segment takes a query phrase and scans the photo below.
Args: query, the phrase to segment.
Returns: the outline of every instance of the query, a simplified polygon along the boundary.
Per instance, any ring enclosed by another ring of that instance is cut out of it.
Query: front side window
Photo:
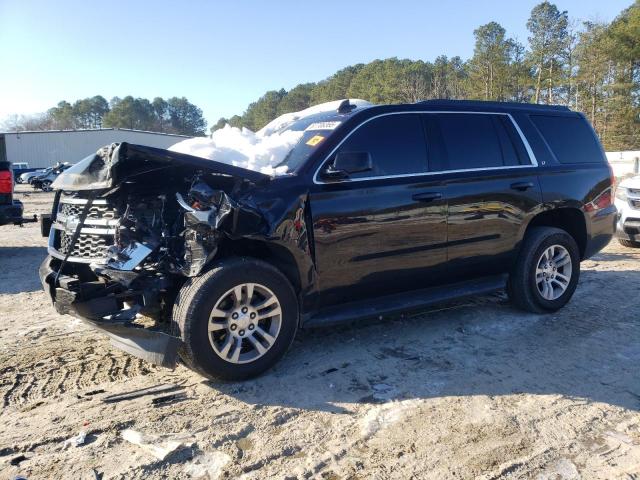
[[[360,126],[346,139],[336,153],[369,153],[371,157],[372,170],[350,174],[349,178],[362,178],[413,174],[427,172],[427,152],[422,123],[419,114],[388,114],[371,120]]]

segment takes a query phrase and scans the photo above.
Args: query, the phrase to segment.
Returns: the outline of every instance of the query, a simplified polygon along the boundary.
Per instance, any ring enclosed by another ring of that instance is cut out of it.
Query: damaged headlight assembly
[[[216,254],[220,235],[219,229],[223,221],[232,211],[234,204],[223,191],[213,189],[203,181],[195,181],[187,195],[189,203],[181,193],[177,192],[176,197],[177,203],[184,211],[184,230],[182,234],[185,243],[182,273],[189,277],[197,276]]]

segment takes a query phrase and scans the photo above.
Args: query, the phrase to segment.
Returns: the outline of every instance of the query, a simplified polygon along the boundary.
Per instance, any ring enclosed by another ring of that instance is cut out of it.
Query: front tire
[[[640,242],[623,239],[618,238],[618,242],[623,246],[629,248],[640,248]]]
[[[566,231],[551,227],[534,227],[527,234],[524,240],[514,268],[509,277],[507,292],[512,302],[518,307],[524,310],[535,313],[548,313],[556,311],[565,305],[569,301],[576,289],[580,272],[580,256],[576,242]]]
[[[45,180],[44,182],[43,180],[41,187],[42,191],[47,192],[53,191],[52,190],[52,186],[51,188],[52,182],[49,180]]]
[[[183,342],[181,357],[189,367],[207,377],[228,380],[242,380],[259,375],[275,364],[286,352],[293,340],[298,326],[298,304],[293,288],[285,276],[270,264],[252,258],[233,258],[222,262],[200,276],[189,280],[179,291],[174,308],[173,323]]]

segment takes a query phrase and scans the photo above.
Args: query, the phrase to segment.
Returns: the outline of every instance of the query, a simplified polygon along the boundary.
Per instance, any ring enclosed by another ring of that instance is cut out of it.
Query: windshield
[[[336,129],[347,117],[343,115],[339,116],[334,113],[324,113],[309,116],[301,119],[279,130],[278,133],[286,131],[291,131],[302,132],[302,136],[281,162],[276,167],[286,167],[286,172],[293,172],[299,169],[321,144],[325,142],[327,138],[333,134]]]

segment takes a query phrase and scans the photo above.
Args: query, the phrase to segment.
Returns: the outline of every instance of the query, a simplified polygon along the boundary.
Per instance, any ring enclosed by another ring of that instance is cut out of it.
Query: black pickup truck
[[[159,364],[173,367],[179,355],[186,364],[205,375],[233,379],[249,378],[266,370],[285,353],[299,327],[328,325],[360,318],[376,318],[460,297],[505,289],[515,305],[526,311],[541,313],[556,311],[568,302],[577,286],[581,261],[601,250],[613,237],[616,218],[612,174],[596,136],[584,116],[562,107],[463,101],[430,101],[413,104],[357,107],[344,100],[336,110],[320,112],[283,125],[281,131],[299,131],[300,139],[283,161],[287,174],[272,176],[194,156],[124,143],[108,146],[63,173],[53,185],[57,190],[47,256],[40,269],[40,277],[58,312],[78,316],[107,332],[118,347]]]
[[[22,223],[23,207],[21,202],[13,198],[13,190],[14,186],[13,173],[11,167],[11,163],[6,161],[0,161],[0,225],[13,224],[18,224]]]

